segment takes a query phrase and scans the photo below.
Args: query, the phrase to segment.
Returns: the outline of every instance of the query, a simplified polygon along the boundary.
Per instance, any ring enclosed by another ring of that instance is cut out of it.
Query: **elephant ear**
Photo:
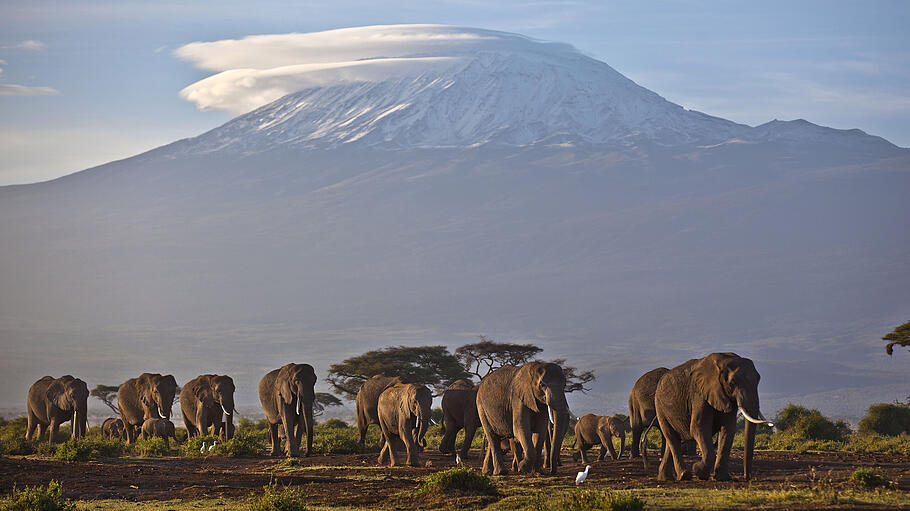
[[[414,415],[414,411],[416,404],[416,389],[412,386],[409,385],[404,394],[400,395],[399,404],[398,402],[400,417],[407,417]]]
[[[172,389],[176,390],[178,387],[175,377],[172,375],[168,374],[168,375],[163,376],[161,380],[163,382],[167,385]]]
[[[716,353],[702,358],[694,367],[692,371],[693,382],[697,391],[708,403],[712,408],[724,412],[732,412],[735,408],[735,404],[732,399],[728,396],[724,390],[723,380],[725,369],[721,366],[725,366]]]
[[[277,376],[276,381],[278,388],[278,394],[279,396],[285,404],[294,404],[295,400],[295,391],[291,385],[294,364],[289,364],[283,367],[282,367]]]
[[[190,385],[190,391],[199,401],[204,403],[208,405],[211,397],[210,395],[208,383],[202,379],[195,379]]]
[[[55,380],[48,388],[46,395],[48,402],[52,403],[59,409],[64,410],[68,409],[65,397],[65,389],[63,385],[59,380]]]
[[[535,389],[539,386],[541,380],[545,373],[543,364],[534,362],[530,362],[521,367],[515,375],[512,382],[513,389],[517,392],[523,405],[536,413],[540,411],[535,393]]]

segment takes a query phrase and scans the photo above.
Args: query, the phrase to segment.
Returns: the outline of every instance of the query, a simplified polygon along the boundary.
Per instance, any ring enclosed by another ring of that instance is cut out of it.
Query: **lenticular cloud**
[[[309,88],[361,81],[379,81],[425,73],[441,66],[451,66],[479,52],[492,51],[547,53],[577,52],[570,45],[538,41],[516,34],[477,29],[435,25],[393,25],[350,28],[320,32],[249,36],[242,39],[190,43],[176,50],[175,55],[199,68],[217,73],[183,89],[179,94],[202,109],[221,109],[237,114],[249,111],[291,93]]]

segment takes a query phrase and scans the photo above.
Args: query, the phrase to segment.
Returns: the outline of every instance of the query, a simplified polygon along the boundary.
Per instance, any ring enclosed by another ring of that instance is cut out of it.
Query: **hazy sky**
[[[770,120],[803,118],[835,128],[859,128],[905,147],[910,145],[910,1],[716,2],[677,1],[663,2],[544,1],[534,2],[425,1],[367,2],[335,0],[327,2],[238,1],[4,0],[0,5],[0,184],[41,181],[124,157],[212,128],[232,117],[227,111],[201,111],[178,95],[181,89],[211,74],[174,55],[175,49],[195,41],[213,41],[250,35],[316,31],[373,24],[432,23],[479,27],[520,33],[531,37],[566,42],[605,62],[642,85],[683,106],[755,126]]]

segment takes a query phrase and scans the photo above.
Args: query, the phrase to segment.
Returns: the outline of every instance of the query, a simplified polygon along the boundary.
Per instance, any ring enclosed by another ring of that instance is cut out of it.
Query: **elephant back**
[[[630,421],[633,427],[639,427],[648,425],[654,419],[655,411],[654,398],[658,383],[663,375],[670,371],[664,367],[660,367],[647,372],[636,381],[630,393],[629,401]]]
[[[478,386],[476,401],[478,413],[485,418],[496,434],[507,438],[513,436],[512,425],[512,382],[519,370],[517,366],[505,365],[487,374]]]

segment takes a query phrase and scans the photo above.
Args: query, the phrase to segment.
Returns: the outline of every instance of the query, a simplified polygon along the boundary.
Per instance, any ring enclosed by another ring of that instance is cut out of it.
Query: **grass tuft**
[[[72,511],[76,510],[76,505],[64,497],[62,485],[53,479],[45,486],[26,487],[20,490],[14,487],[11,495],[0,501],[0,511]]]
[[[894,483],[885,476],[871,469],[859,468],[851,474],[850,481],[856,486],[867,489],[884,488],[889,488],[894,486]]]
[[[601,490],[576,488],[572,491],[559,494],[555,496],[551,493],[538,493],[535,507],[537,511],[593,511],[603,510],[612,511],[641,511],[645,509],[645,502],[628,492],[623,491]]]
[[[488,495],[493,496],[498,495],[498,489],[489,477],[472,469],[459,467],[433,473],[426,477],[414,492],[415,495],[435,494],[440,495]]]
[[[305,492],[299,488],[285,487],[280,487],[273,482],[263,488],[265,492],[261,495],[250,494],[250,511],[306,511],[304,500],[306,496]]]

